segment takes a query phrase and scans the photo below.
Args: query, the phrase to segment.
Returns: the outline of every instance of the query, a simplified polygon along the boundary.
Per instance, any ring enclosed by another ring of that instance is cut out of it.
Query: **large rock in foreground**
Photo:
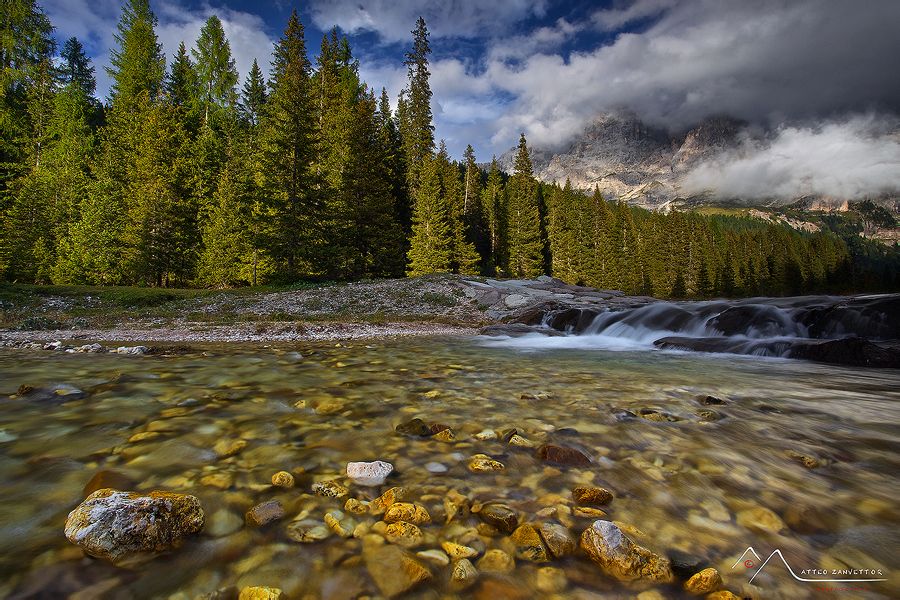
[[[581,546],[596,564],[607,574],[621,581],[643,580],[653,582],[667,583],[673,581],[673,575],[669,561],[636,544],[629,538],[612,522],[604,520],[597,520],[581,536]]]
[[[108,488],[95,491],[69,514],[65,528],[65,536],[89,555],[117,562],[136,554],[158,552],[179,547],[186,537],[202,530],[204,523],[204,514],[198,499],[190,495],[156,491],[145,494],[118,491]]]

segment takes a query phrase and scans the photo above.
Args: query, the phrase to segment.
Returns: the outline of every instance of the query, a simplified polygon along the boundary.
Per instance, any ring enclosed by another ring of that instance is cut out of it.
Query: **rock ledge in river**
[[[186,537],[200,531],[204,524],[204,514],[198,499],[191,495],[155,491],[145,494],[117,491],[108,488],[95,491],[69,514],[65,528],[66,537],[90,555],[116,562],[135,554],[147,552],[159,552],[180,546]]]

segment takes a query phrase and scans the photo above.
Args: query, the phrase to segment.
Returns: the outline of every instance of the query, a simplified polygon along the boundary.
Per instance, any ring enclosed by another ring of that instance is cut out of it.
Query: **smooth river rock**
[[[598,520],[582,533],[581,546],[596,564],[608,575],[622,581],[646,580],[652,582],[667,583],[673,581],[673,574],[668,560],[635,543],[629,538],[612,522],[604,520]]]
[[[373,487],[382,485],[387,477],[394,471],[393,464],[379,460],[371,462],[349,462],[346,467],[346,474],[356,485]]]
[[[69,514],[65,527],[65,535],[70,541],[83,549],[87,554],[115,562],[139,553],[158,552],[179,547],[187,537],[202,530],[204,523],[204,514],[199,501],[195,496],[159,491],[144,494],[106,489],[96,490]]]

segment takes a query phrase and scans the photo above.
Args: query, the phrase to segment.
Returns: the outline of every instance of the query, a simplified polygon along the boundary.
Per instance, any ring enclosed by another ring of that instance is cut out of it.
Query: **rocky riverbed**
[[[181,598],[549,598],[888,598],[900,593],[896,547],[896,430],[899,381],[895,372],[708,356],[570,350],[533,352],[486,345],[477,338],[427,338],[271,345],[212,344],[129,359],[113,353],[0,350],[0,490],[0,597]],[[878,571],[886,581],[860,583],[864,592],[824,593],[771,564],[749,584],[754,569],[732,567],[749,545],[764,557],[779,548],[794,569]]]

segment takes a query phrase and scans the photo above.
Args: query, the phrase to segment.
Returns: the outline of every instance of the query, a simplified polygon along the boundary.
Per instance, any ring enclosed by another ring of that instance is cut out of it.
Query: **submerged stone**
[[[537,449],[536,456],[544,462],[566,466],[585,466],[591,464],[591,459],[579,450],[571,447],[552,444],[544,444]]]
[[[433,433],[428,425],[421,418],[414,418],[395,427],[395,431],[404,435],[414,437],[430,437]]]
[[[505,466],[502,462],[497,461],[486,455],[482,454],[477,454],[471,458],[468,464],[468,469],[473,472],[479,473],[504,470]]]
[[[575,501],[580,504],[597,505],[604,505],[609,503],[613,498],[613,493],[604,488],[600,487],[577,486],[572,490],[572,494]]]
[[[388,523],[403,521],[417,525],[419,525],[431,523],[431,517],[426,509],[420,505],[412,503],[400,502],[395,502],[386,509],[383,520]]]
[[[582,533],[581,547],[606,574],[621,581],[645,580],[652,582],[668,583],[673,580],[673,574],[668,560],[657,555],[645,548],[636,544],[629,538],[612,521],[598,520]]]
[[[478,513],[479,518],[484,522],[494,527],[501,532],[512,533],[516,528],[518,524],[518,513],[510,507],[501,503],[489,503],[484,505]]]
[[[155,491],[145,494],[107,489],[101,489],[94,492],[69,514],[65,528],[66,537],[90,555],[115,562],[136,554],[148,552],[159,552],[179,547],[187,537],[200,531],[204,525],[204,514],[198,499],[194,496],[160,491]]]
[[[515,568],[515,559],[503,550],[494,548],[486,551],[484,555],[476,564],[477,568],[481,571],[495,573],[507,573],[512,572]]]
[[[407,552],[395,546],[364,546],[364,560],[369,573],[381,593],[389,599],[400,595],[431,579],[432,575],[428,568]]]
[[[467,588],[474,584],[478,577],[478,572],[470,560],[464,558],[459,560],[454,563],[451,573],[451,587],[455,590],[462,590]]]
[[[277,500],[272,499],[256,505],[245,514],[245,520],[248,525],[255,527],[259,527],[280,519],[284,517],[285,511],[281,503]]]
[[[373,487],[382,485],[387,477],[393,472],[394,468],[392,464],[381,460],[377,460],[372,462],[349,462],[346,467],[346,474],[357,485]]]
[[[547,550],[536,528],[531,525],[526,524],[517,527],[510,537],[511,541],[516,545],[516,557],[533,562],[548,562],[550,558]]]
[[[722,584],[722,579],[718,571],[714,568],[706,568],[690,577],[685,583],[683,587],[689,593],[696,595],[706,594],[717,590]]]
[[[272,476],[271,481],[272,485],[277,487],[288,488],[292,488],[295,482],[294,478],[292,474],[285,471],[279,471]]]
[[[329,481],[317,482],[313,484],[311,489],[315,494],[323,497],[342,498],[349,494],[349,490],[345,487],[336,481]]]

